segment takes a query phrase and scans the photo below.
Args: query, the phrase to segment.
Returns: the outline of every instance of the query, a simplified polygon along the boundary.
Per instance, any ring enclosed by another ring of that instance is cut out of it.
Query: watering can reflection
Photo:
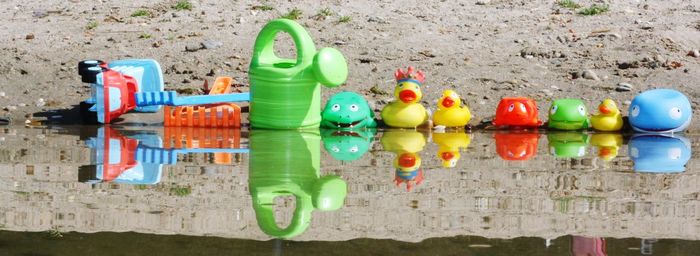
[[[319,83],[329,87],[334,87],[344,83],[348,73],[346,60],[340,52],[332,48],[324,48],[317,51],[311,37],[303,27],[294,21],[286,19],[279,19],[269,22],[260,32],[255,43],[249,73],[251,99],[250,114],[250,125],[255,128],[282,129],[318,128],[321,120],[320,109],[320,103],[321,97]],[[274,41],[279,32],[284,32],[289,34],[293,40],[296,48],[296,60],[281,58],[275,55]]]
[[[691,157],[691,142],[686,138],[677,134],[672,135],[636,134],[631,139],[629,143],[629,155],[634,163],[634,171],[639,172],[664,173],[675,173],[685,171],[685,166]]]
[[[320,176],[320,150],[321,138],[318,129],[309,131],[261,130],[252,130],[249,139],[251,151],[249,169],[249,188],[258,224],[262,231],[271,236],[279,238],[291,238],[301,234],[309,227],[313,210],[332,211],[342,208],[347,192],[347,184],[340,177],[333,175]],[[274,199],[280,196],[294,196],[296,205],[291,222],[286,228],[279,227],[276,223],[274,215]]]

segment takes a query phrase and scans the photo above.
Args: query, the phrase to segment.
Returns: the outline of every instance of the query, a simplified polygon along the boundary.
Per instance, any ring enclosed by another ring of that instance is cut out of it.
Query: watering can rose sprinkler
[[[321,96],[319,84],[329,87],[335,87],[343,84],[346,80],[348,73],[346,60],[338,50],[331,48],[324,48],[317,51],[312,39],[306,30],[296,22],[286,19],[277,19],[268,23],[260,32],[255,43],[249,73],[251,99],[250,114],[250,123],[253,128],[282,129],[293,129],[318,128],[321,120],[320,107]],[[274,54],[274,40],[279,32],[288,33],[294,41],[296,49],[296,60],[280,58]]]

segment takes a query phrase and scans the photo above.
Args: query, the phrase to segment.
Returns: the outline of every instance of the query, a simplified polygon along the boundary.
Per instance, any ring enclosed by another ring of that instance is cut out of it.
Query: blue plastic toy
[[[638,132],[653,133],[669,133],[680,132],[686,129],[691,123],[692,111],[690,103],[687,97],[681,92],[671,89],[655,89],[641,93],[634,98],[629,109],[629,121],[633,129]]]
[[[81,103],[82,115],[90,120],[93,115],[97,116],[94,121],[101,123],[110,123],[121,115],[133,110],[140,112],[157,112],[162,105],[179,106],[200,105],[217,103],[250,101],[250,93],[239,93],[178,97],[175,91],[164,91],[164,85],[162,71],[157,61],[150,59],[117,60],[108,64],[102,61],[96,60],[80,61],[78,70],[83,82],[90,83],[92,89],[91,97]]]
[[[678,135],[644,134],[637,134],[632,137],[629,143],[629,155],[634,163],[634,170],[638,172],[669,173],[685,172],[685,166],[691,157],[691,143],[687,138]]]

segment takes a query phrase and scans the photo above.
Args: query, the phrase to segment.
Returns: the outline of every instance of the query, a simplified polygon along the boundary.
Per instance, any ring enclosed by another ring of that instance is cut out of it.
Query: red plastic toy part
[[[134,93],[138,90],[137,83],[133,77],[121,73],[110,69],[107,69],[102,72],[102,76],[104,88],[103,92],[104,101],[104,105],[109,107],[109,111],[104,111],[104,123],[111,123],[111,121],[117,118],[121,115],[130,111],[136,108],[135,98],[133,97]],[[120,99],[111,99],[110,92],[115,90],[114,89],[118,90],[121,96]],[[117,104],[119,104],[117,108],[113,109],[112,106],[115,100],[118,100]]]
[[[538,119],[538,110],[535,101],[529,98],[523,97],[506,97],[501,100],[496,111],[496,116],[493,122],[494,125],[501,127],[518,128],[516,127],[529,128],[535,128],[541,126],[543,122]]]

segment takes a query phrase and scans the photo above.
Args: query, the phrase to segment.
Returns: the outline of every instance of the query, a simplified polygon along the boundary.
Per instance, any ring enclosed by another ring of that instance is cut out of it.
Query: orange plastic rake
[[[175,126],[196,127],[215,127],[238,128],[241,126],[241,109],[238,105],[231,103],[220,103],[218,104],[188,106],[179,106],[177,107],[165,106],[164,111],[164,126],[169,127]],[[231,77],[218,77],[209,92],[209,95],[227,94],[230,93],[233,80]]]

